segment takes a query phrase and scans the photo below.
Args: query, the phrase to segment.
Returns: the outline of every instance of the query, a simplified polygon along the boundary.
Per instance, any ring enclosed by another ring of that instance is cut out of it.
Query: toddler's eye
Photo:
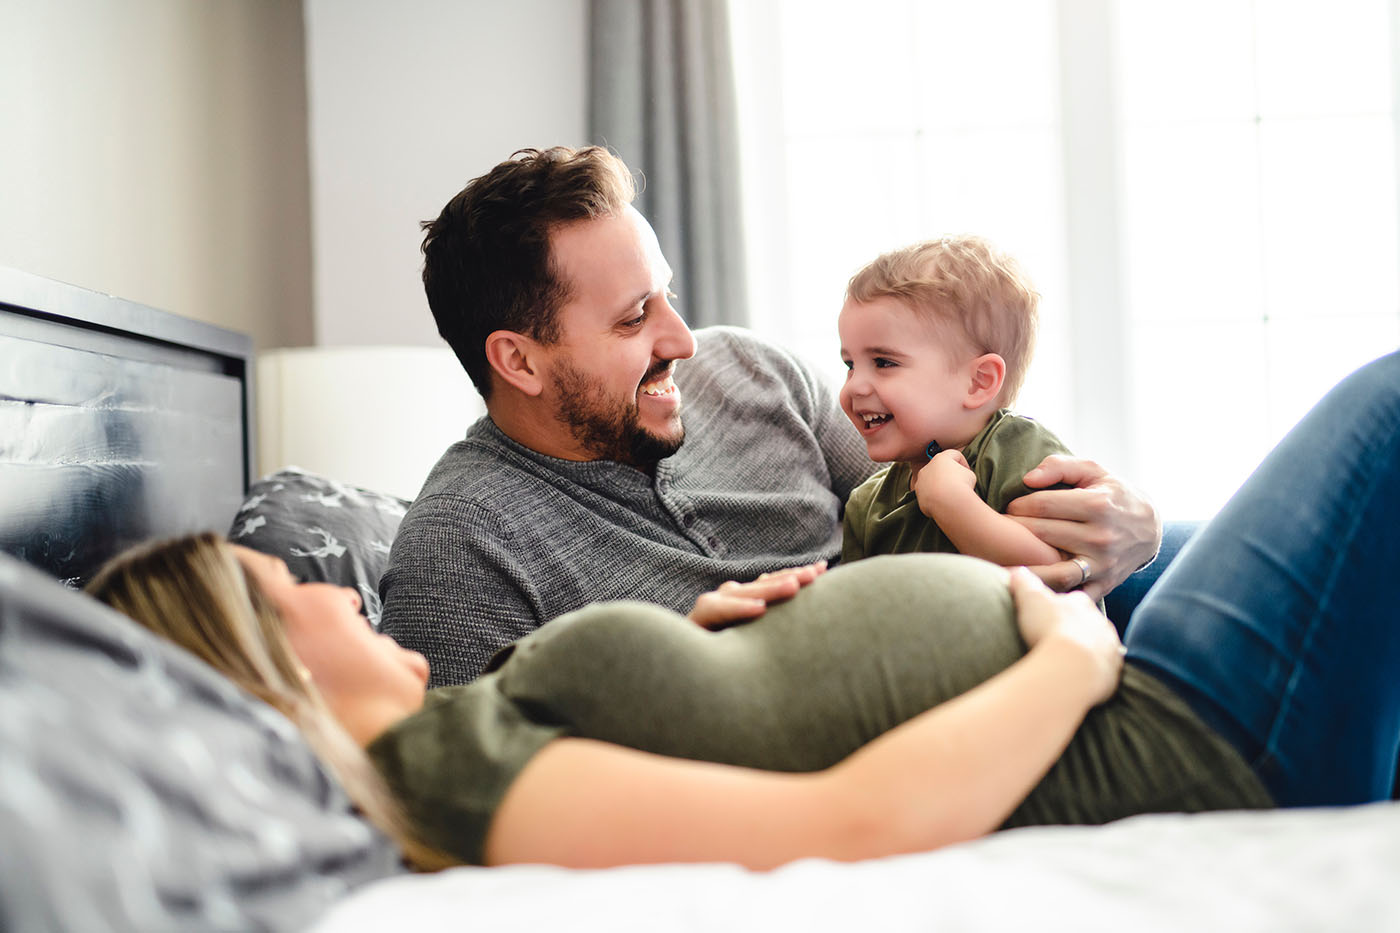
[[[878,368],[889,368],[897,365],[895,362],[886,358],[875,358],[874,365]]]
[[[853,360],[842,360],[843,364],[846,369],[849,370],[853,369]]]

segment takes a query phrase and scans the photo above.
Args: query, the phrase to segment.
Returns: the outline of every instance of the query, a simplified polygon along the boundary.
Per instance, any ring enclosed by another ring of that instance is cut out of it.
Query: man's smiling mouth
[[[661,378],[643,384],[640,388],[640,392],[649,396],[658,397],[675,393],[677,389],[669,372]]]

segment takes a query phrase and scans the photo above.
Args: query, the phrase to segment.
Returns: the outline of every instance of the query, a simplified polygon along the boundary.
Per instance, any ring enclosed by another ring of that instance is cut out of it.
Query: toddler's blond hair
[[[997,404],[1008,405],[1015,399],[1023,383],[1034,348],[1037,329],[1039,295],[1016,260],[979,236],[946,236],[884,253],[857,272],[848,283],[846,298],[863,304],[883,297],[894,298],[927,317],[944,338],[962,345],[956,348],[969,358],[986,353],[998,353],[1006,363],[1005,381]]]

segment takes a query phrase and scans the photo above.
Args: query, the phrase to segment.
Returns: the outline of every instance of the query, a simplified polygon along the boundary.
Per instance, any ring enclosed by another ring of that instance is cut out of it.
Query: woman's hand
[[[1084,557],[1089,563],[1089,580],[1080,588],[1093,600],[1098,600],[1155,556],[1161,543],[1162,524],[1151,503],[1092,461],[1052,454],[1023,478],[1026,485],[1039,491],[1011,501],[1006,511],[1039,539],[1068,555]],[[1079,585],[1084,572],[1075,562],[1067,561],[1030,568],[1055,590],[1068,590]],[[1042,488],[1061,483],[1072,485],[1074,489],[1052,490]]]
[[[1017,621],[1023,639],[1032,650],[1057,650],[1082,659],[1094,705],[1107,700],[1119,683],[1125,650],[1113,625],[1082,592],[1054,594],[1032,573],[1023,567],[1011,571],[1010,588],[1017,611]]]
[[[769,605],[792,597],[802,588],[827,570],[827,562],[823,560],[815,563],[761,574],[756,580],[746,583],[727,581],[716,590],[705,593],[698,597],[687,617],[705,628],[718,629],[737,622],[751,620],[763,614]]]

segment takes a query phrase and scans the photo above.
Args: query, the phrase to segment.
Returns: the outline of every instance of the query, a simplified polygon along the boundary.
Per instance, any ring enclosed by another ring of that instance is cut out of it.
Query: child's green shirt
[[[933,520],[923,514],[910,484],[912,469],[901,461],[879,471],[852,492],[845,506],[842,553],[842,563],[876,555],[924,552],[957,553],[957,549]],[[1021,482],[1025,474],[1049,455],[1071,453],[1051,431],[1035,420],[1001,408],[962,451],[976,476],[975,490],[980,498],[1001,514],[1012,500],[1032,491]]]

